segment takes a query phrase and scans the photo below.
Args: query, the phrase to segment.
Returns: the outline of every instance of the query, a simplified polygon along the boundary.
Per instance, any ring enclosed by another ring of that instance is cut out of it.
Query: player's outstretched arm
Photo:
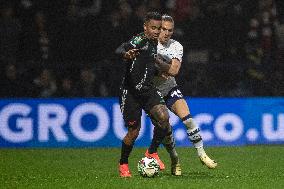
[[[115,54],[122,58],[124,57],[124,55],[129,47],[127,46],[129,46],[128,43],[123,43],[115,50]]]
[[[139,55],[139,49],[134,48],[133,50],[133,48],[129,43],[125,43],[121,44],[116,50],[115,53],[121,57],[125,60],[132,60],[137,56]],[[132,49],[130,48],[132,47]]]

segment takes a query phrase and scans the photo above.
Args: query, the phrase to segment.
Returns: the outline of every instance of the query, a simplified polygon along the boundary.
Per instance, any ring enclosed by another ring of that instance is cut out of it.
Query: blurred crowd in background
[[[173,38],[179,41],[184,47],[184,54],[182,66],[177,80],[185,96],[200,97],[244,97],[267,96],[284,96],[284,0],[120,0],[0,0],[0,84],[0,96],[9,98],[20,97],[107,97],[119,95],[119,87],[124,71],[123,63],[114,53],[115,49],[123,42],[127,41],[134,35],[143,31],[143,17],[147,11],[157,11],[171,15],[175,20],[175,32]]]

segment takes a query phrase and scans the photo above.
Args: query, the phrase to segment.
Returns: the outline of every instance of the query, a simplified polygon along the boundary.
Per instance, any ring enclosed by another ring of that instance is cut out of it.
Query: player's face
[[[168,42],[168,41],[171,37],[173,33],[174,27],[174,23],[173,23],[169,21],[163,21],[162,24],[161,31],[159,37],[160,44],[161,43],[163,44]]]
[[[144,31],[148,38],[155,40],[157,40],[159,36],[161,29],[161,23],[163,23],[159,20],[150,20],[144,24]]]

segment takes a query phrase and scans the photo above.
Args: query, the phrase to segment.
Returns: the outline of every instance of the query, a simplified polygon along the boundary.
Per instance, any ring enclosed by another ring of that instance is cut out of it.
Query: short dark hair
[[[162,17],[160,13],[156,12],[148,12],[145,17],[144,19],[144,23],[145,23],[151,20],[162,20]]]

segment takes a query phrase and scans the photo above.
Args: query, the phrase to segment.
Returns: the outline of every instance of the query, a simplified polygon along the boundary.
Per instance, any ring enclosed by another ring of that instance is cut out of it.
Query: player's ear
[[[144,23],[143,26],[145,32],[147,29],[147,23]]]

